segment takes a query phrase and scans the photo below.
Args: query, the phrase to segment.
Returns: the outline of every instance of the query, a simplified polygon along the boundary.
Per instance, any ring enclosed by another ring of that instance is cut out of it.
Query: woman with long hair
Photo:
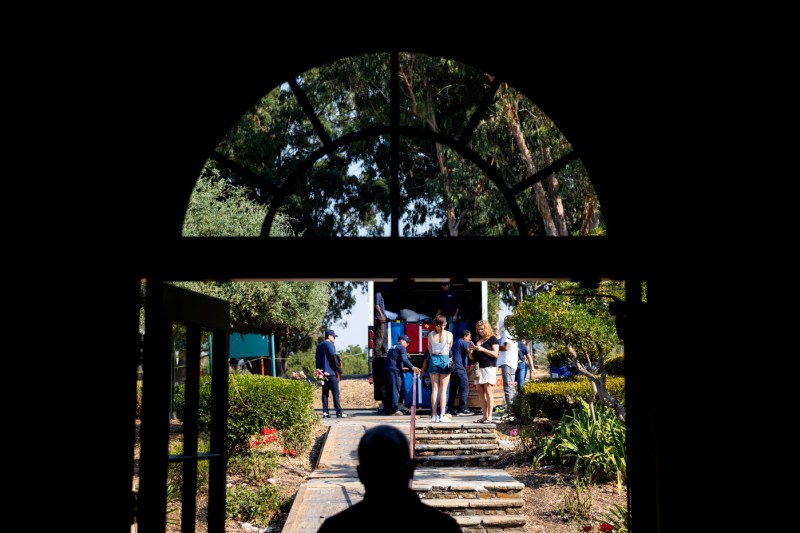
[[[496,381],[496,365],[499,354],[499,340],[493,334],[493,328],[487,320],[481,320],[476,323],[476,332],[477,338],[471,352],[471,358],[479,365],[479,376],[477,384],[477,393],[483,414],[483,418],[477,422],[481,423],[491,423],[493,407],[493,387]]]
[[[447,318],[441,314],[437,314],[434,319],[434,331],[430,333],[428,337],[429,363],[427,367],[431,381],[431,396],[432,422],[451,422],[450,416],[447,412],[447,394],[451,371],[450,364],[453,339],[452,333],[446,330]]]

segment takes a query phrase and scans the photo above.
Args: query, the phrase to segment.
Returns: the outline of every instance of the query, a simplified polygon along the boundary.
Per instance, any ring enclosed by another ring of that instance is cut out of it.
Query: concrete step
[[[500,448],[494,424],[485,424],[453,421],[444,423],[424,422],[417,422],[415,429],[415,458],[419,467],[449,466],[488,466],[499,460],[499,454]]]
[[[525,485],[507,476],[505,472],[491,469],[451,468],[419,469],[413,483],[413,488],[424,502],[431,506],[449,514],[455,518],[464,531],[475,531],[498,532],[504,531],[523,532],[526,521],[523,508],[524,502],[520,494]]]

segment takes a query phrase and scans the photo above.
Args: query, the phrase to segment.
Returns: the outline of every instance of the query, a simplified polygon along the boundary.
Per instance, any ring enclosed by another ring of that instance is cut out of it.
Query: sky
[[[365,352],[368,338],[369,303],[367,299],[367,293],[361,293],[359,289],[355,289],[355,293],[356,303],[351,310],[350,314],[345,316],[344,319],[349,325],[345,328],[341,322],[334,324],[333,329],[338,336],[335,343],[337,350],[342,351],[351,345],[356,345],[361,347]]]

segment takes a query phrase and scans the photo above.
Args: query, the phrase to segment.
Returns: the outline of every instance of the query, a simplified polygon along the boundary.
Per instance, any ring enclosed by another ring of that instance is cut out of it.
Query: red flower
[[[582,530],[585,532],[588,532],[592,530],[592,526],[590,525],[585,525]]]
[[[613,526],[605,522],[603,522],[598,526],[598,530],[602,532],[613,532],[614,528]]]
[[[297,456],[296,455],[296,450],[292,449],[289,452],[289,454],[293,457]]]
[[[287,448],[284,448],[283,451],[283,455],[285,456],[288,452]]]

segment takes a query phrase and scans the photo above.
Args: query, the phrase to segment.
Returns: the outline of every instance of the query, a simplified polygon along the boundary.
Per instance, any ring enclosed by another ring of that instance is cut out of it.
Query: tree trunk
[[[518,114],[517,101],[513,107],[510,101],[506,100],[505,105],[506,115],[511,129],[512,137],[516,146],[520,153],[528,176],[535,174],[537,170],[535,163],[528,147],[527,142],[522,131]],[[558,231],[549,206],[544,188],[540,181],[533,185],[534,197],[539,213],[542,218],[546,236],[558,236]]]

